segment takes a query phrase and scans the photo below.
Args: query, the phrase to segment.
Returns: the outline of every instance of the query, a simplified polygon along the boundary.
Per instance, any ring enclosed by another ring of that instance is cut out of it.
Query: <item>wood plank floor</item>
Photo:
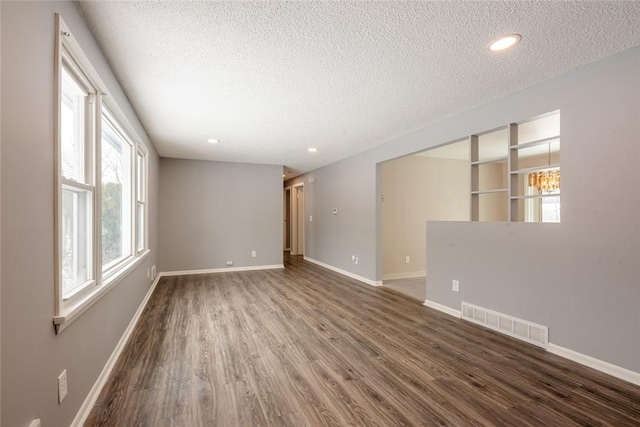
[[[141,319],[87,421],[85,426],[392,426],[396,425],[501,426],[640,426],[640,388],[576,364],[531,346],[425,307],[418,302],[391,290],[370,287],[294,257],[285,257],[285,270],[277,270],[169,277],[161,279]]]

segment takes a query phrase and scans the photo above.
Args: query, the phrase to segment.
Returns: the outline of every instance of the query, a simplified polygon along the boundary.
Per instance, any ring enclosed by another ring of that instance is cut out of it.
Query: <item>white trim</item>
[[[308,257],[304,256],[303,259],[338,273],[354,279],[365,283],[372,286],[378,287],[383,285],[382,281],[375,281],[364,277],[336,267],[324,263]]]
[[[136,227],[137,209],[134,190],[129,195],[130,208],[127,217],[131,224],[128,235],[130,255],[114,264],[110,269],[104,270],[101,261],[102,234],[100,228],[102,223],[101,198],[101,169],[97,163],[101,160],[102,123],[106,120],[129,150],[129,173],[131,177],[128,187],[131,191],[137,188],[137,156],[136,146],[141,145],[143,153],[149,151],[114,99],[102,100],[106,95],[106,86],[61,16],[56,14],[56,27],[54,67],[55,108],[54,115],[55,184],[54,193],[54,314],[53,321],[56,333],[62,331],[140,264],[149,252],[148,247],[138,252],[136,244],[137,231]],[[87,233],[87,282],[72,295],[62,295],[62,239],[61,202],[63,188],[77,191],[81,190],[91,197],[91,209],[86,212],[92,228]],[[84,137],[84,177],[78,182],[65,179],[61,172],[61,121],[62,70],[68,70],[87,92]],[[149,190],[145,181],[145,193]]]
[[[216,273],[231,272],[251,271],[258,270],[283,269],[285,265],[281,264],[275,265],[248,266],[242,267],[230,267],[210,269],[192,270],[176,271],[162,272],[158,274],[158,277],[165,276],[173,276]]]
[[[383,276],[383,281],[386,280],[391,280],[404,279],[413,278],[426,277],[426,270],[421,270],[423,271],[405,272],[391,273],[384,275]]]
[[[108,292],[127,276],[131,272],[146,258],[150,251],[148,248],[142,255],[134,259],[112,276],[101,286],[95,292],[88,294],[86,298],[79,301],[63,313],[53,317],[53,321],[55,328],[57,334],[63,331],[70,324],[98,301]]]
[[[640,373],[612,364],[558,345],[549,342],[544,348],[551,353],[615,377],[631,383],[640,386]],[[456,310],[438,303],[426,299],[423,305],[453,316],[457,318],[461,318],[461,311]]]
[[[304,182],[291,186],[290,211],[290,235],[291,240],[290,251],[291,255],[304,255],[305,249],[305,232],[306,224],[305,203]],[[299,218],[298,205],[300,187],[302,190],[302,234],[302,247],[298,247],[298,231],[299,225],[298,216]]]
[[[71,427],[79,427],[83,426],[95,404],[114,367],[126,345],[160,279],[159,274],[152,284],[117,344],[96,381],[89,392],[71,424]]]
[[[549,343],[546,348],[549,352],[602,372],[608,374],[636,385],[640,386],[640,373],[629,370],[595,358],[555,344]]]
[[[426,299],[423,304],[425,306],[439,311],[457,318],[461,318],[462,314],[461,311],[457,310],[454,309],[444,305]]]

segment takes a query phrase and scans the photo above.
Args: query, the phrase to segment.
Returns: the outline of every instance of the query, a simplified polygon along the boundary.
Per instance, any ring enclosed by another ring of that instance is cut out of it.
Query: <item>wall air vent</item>
[[[504,314],[463,302],[462,303],[462,318],[477,324],[538,346],[545,347],[548,343],[548,327],[540,325]]]

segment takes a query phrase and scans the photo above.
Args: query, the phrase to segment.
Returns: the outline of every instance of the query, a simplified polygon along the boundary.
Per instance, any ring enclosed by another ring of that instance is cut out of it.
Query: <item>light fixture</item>
[[[214,138],[209,138],[207,141],[208,143],[212,144],[216,144],[220,141]]]
[[[535,186],[538,192],[550,194],[558,191],[560,187],[560,171],[558,167],[557,169],[552,169],[530,173],[528,177],[528,186]],[[548,144],[548,166],[551,167],[551,143]]]
[[[283,179],[285,176],[285,174],[282,174]]]
[[[558,191],[560,187],[560,169],[551,170],[535,172],[529,174],[528,182],[529,186],[535,186],[538,191],[542,193],[552,193]]]
[[[509,34],[511,35],[504,36],[491,42],[487,47],[490,51],[495,52],[504,50],[514,46],[520,42],[522,37],[518,34]]]
[[[311,153],[314,153],[318,151],[318,149],[314,147],[312,147],[307,150]]]

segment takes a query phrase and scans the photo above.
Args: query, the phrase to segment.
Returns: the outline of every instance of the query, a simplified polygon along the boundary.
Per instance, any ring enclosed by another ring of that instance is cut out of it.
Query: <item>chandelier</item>
[[[560,187],[560,169],[554,170],[542,171],[531,173],[529,174],[528,181],[528,186],[535,186],[538,191],[544,193],[552,193],[558,191]]]

